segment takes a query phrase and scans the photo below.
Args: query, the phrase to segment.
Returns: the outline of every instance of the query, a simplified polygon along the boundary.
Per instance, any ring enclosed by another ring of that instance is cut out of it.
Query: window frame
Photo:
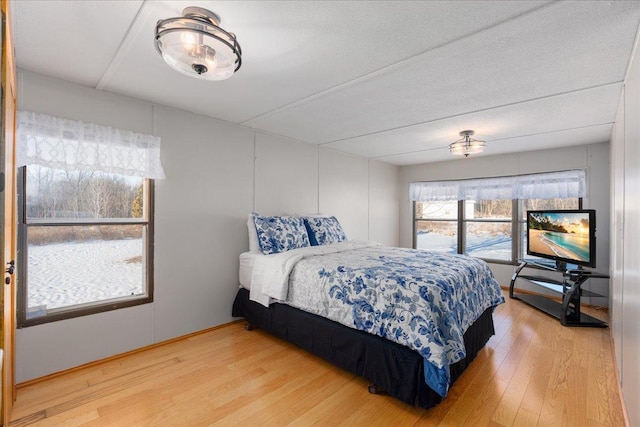
[[[60,218],[51,220],[35,219],[26,219],[26,199],[27,179],[26,166],[20,166],[18,170],[18,266],[19,271],[16,304],[17,328],[23,328],[38,325],[131,307],[150,303],[154,301],[154,210],[155,201],[154,192],[155,184],[153,179],[145,178],[143,182],[145,199],[143,206],[143,215],[141,219],[133,218],[129,219],[93,218],[84,220]],[[145,296],[127,296],[96,302],[91,302],[53,309],[45,315],[31,318],[27,318],[28,292],[28,252],[27,231],[30,226],[45,227],[92,226],[95,225],[141,225],[146,226],[146,230],[143,234],[144,275],[146,290]]]
[[[416,218],[416,201],[413,201],[412,204],[413,228],[413,238],[412,236],[413,248],[416,249],[417,247],[417,225],[419,221],[441,222],[456,223],[456,234],[457,248],[460,248],[462,245],[464,237],[461,236],[460,220],[459,220],[462,215],[464,215],[464,205],[459,202],[461,201],[456,201],[457,205],[457,218]]]
[[[457,225],[457,254],[465,254],[466,250],[466,226],[468,222],[481,223],[511,223],[511,260],[506,260],[483,258],[477,257],[491,263],[509,265],[517,265],[520,254],[525,255],[521,237],[523,226],[526,227],[526,220],[521,220],[521,214],[524,207],[524,199],[511,199],[512,205],[511,219],[495,220],[497,219],[465,219],[465,200],[458,200],[458,214],[457,218],[443,219],[427,218],[416,218],[417,201],[412,201],[413,229],[413,249],[417,248],[417,228],[419,221],[434,221],[455,222]],[[578,209],[583,209],[583,197],[577,197],[578,201]]]
[[[511,256],[510,260],[487,258],[479,258],[491,263],[508,264],[514,264],[517,259],[517,243],[514,245],[514,236],[518,236],[514,232],[518,232],[520,229],[514,229],[514,210],[518,209],[518,199],[511,199],[511,219],[487,219],[483,218],[473,219],[467,219],[465,215],[466,210],[465,205],[466,200],[462,200],[458,201],[461,208],[459,210],[459,216],[458,221],[461,217],[464,223],[462,229],[463,232],[462,239],[459,238],[458,253],[464,254],[467,248],[466,241],[467,224],[472,223],[480,223],[497,224],[495,223],[511,224]],[[463,252],[460,252],[460,248],[462,248]]]

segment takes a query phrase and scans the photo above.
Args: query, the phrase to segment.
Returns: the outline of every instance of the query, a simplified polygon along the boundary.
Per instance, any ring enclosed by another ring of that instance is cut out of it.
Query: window
[[[18,325],[22,327],[140,304],[152,301],[153,289],[152,271],[153,247],[152,180],[100,172],[73,172],[36,165],[20,167],[19,193],[22,197],[20,201],[20,265],[22,269],[20,291],[18,297]]]
[[[415,242],[414,247],[421,249],[428,249],[436,251],[452,253],[457,253],[458,243],[458,202],[432,202],[426,203],[418,202],[414,204],[415,220]]]
[[[414,203],[414,248],[465,254],[494,262],[513,263],[526,254],[526,211],[536,209],[580,209],[582,199],[586,194],[586,174],[582,169],[535,174],[448,181],[412,182],[409,189],[410,198]]]
[[[509,200],[467,200],[462,203],[464,207],[463,216],[465,234],[464,245],[464,253],[479,258],[511,262],[512,258],[512,232],[513,202]]]
[[[581,209],[581,198],[568,198],[511,200],[471,200],[444,202],[414,202],[415,248],[454,253],[462,253],[494,262],[513,263],[519,258],[535,258],[526,255],[526,211],[537,209]],[[514,235],[520,238],[513,239]]]
[[[153,180],[165,178],[160,159],[160,137],[125,130],[20,110],[18,117],[16,158],[19,169],[19,233],[17,318],[18,328],[147,303],[153,301]]]

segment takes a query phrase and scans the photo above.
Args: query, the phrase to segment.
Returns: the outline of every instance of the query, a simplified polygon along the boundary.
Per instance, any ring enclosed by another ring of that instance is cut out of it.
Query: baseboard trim
[[[613,367],[616,383],[618,390],[619,397],[621,404],[626,427],[631,427],[631,424],[627,409],[626,403],[624,397],[622,389],[621,384],[617,362],[615,348],[615,343],[614,341],[612,327],[609,327],[609,332],[611,351]]]
[[[15,385],[16,389],[23,388],[29,386],[48,380],[87,368],[91,367],[139,353],[155,348],[164,346],[173,343],[184,340],[222,328],[245,321],[243,319],[239,319],[230,322],[170,339],[149,345],[94,361],[90,362],[74,367],[22,382]]]

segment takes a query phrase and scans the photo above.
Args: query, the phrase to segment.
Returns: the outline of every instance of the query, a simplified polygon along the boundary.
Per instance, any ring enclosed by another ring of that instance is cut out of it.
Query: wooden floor
[[[522,303],[507,298],[507,303],[495,311],[496,334],[452,388],[446,400],[430,411],[412,407],[388,396],[368,394],[366,382],[259,330],[245,331],[242,323],[236,323],[176,342],[19,388],[11,426],[234,426],[329,425],[461,426],[625,426],[616,383],[608,329],[562,327],[558,321]]]

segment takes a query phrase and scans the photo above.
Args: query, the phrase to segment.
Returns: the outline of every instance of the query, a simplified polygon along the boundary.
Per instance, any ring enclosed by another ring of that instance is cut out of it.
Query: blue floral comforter
[[[321,254],[307,253],[298,257],[289,274],[286,303],[351,327],[377,335],[411,348],[423,356],[425,363],[425,379],[428,385],[442,396],[446,396],[450,383],[449,366],[465,357],[463,335],[469,326],[488,308],[505,302],[500,289],[485,261],[467,256],[380,246],[369,246]]]

